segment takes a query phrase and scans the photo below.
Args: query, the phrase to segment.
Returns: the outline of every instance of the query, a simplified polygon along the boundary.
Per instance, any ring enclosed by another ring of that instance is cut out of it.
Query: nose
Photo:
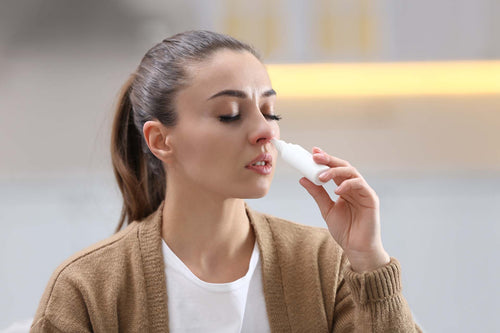
[[[252,120],[253,125],[250,132],[249,136],[249,140],[251,144],[258,144],[263,145],[269,142],[273,137],[277,135],[276,130],[277,126],[276,122],[267,120],[262,113],[259,112],[257,116]]]

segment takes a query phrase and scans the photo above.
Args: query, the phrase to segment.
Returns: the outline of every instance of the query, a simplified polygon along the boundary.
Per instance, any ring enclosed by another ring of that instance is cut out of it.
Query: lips
[[[272,155],[268,153],[262,153],[253,160],[247,165],[246,164],[246,168],[255,172],[261,175],[267,175],[271,174],[272,170]]]
[[[268,166],[266,165],[272,166],[272,155],[269,153],[262,153],[249,163],[246,167],[255,166]]]

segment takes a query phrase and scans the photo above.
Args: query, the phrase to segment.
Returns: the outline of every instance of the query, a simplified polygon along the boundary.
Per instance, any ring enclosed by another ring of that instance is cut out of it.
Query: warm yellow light
[[[493,94],[500,94],[500,61],[451,61],[447,62],[412,62],[390,63],[294,64],[272,64],[267,66],[273,87],[281,98],[314,98],[380,96],[450,95]]]

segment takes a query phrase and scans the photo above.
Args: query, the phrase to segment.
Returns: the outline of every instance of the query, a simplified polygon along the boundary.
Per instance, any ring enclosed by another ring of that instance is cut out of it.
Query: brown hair
[[[141,220],[156,210],[164,199],[166,188],[166,177],[162,162],[154,156],[147,146],[143,133],[143,125],[150,120],[158,120],[165,126],[175,126],[177,118],[175,103],[176,93],[188,84],[187,65],[205,60],[217,50],[224,49],[250,52],[260,60],[259,55],[252,47],[229,36],[208,31],[188,31],[168,38],[157,44],[146,53],[137,69],[123,87],[118,103],[112,128],[111,151],[114,173],[123,198],[123,206],[116,231],[120,230],[122,226],[136,220]]]

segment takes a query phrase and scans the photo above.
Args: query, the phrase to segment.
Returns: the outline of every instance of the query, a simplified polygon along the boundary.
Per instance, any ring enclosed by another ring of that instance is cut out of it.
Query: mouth
[[[272,169],[272,155],[268,153],[262,153],[253,160],[248,164],[247,163],[246,168],[255,171],[260,174],[266,175],[271,173]]]

